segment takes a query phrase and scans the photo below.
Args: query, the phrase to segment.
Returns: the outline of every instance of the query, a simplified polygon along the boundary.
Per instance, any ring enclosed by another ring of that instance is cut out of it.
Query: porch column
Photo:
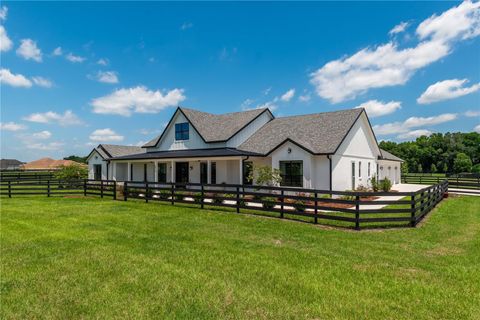
[[[157,182],[158,182],[158,161],[155,161],[154,164],[154,181]]]
[[[207,160],[207,184],[211,184],[211,161],[209,160]]]
[[[116,180],[116,176],[117,164],[116,162],[113,162],[112,178],[114,180]]]
[[[171,180],[170,182],[174,183],[175,181],[175,163],[172,159],[171,164]]]
[[[130,181],[132,180],[131,171],[131,164],[129,161],[127,164],[127,179],[125,180]]]
[[[244,159],[240,158],[239,163],[239,184],[243,184],[243,160]]]

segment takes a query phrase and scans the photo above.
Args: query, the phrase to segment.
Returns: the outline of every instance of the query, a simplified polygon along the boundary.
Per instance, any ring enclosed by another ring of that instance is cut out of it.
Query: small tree
[[[442,171],[443,173],[447,173],[448,171],[448,167],[447,163],[444,163],[443,166]]]
[[[469,156],[464,153],[458,153],[454,161],[454,169],[455,173],[468,172],[472,171],[472,162]]]
[[[389,180],[391,179],[385,178],[386,179],[382,180],[380,184],[381,186],[382,191],[386,192],[390,191],[390,190],[392,186],[392,182]]]
[[[421,164],[418,164],[417,171],[419,173],[423,173],[423,169]]]
[[[409,167],[407,162],[402,162],[401,167],[401,174],[404,175],[408,174],[409,172]]]
[[[477,164],[473,166],[472,169],[472,173],[480,173],[480,164]]]
[[[432,163],[431,165],[430,172],[432,173],[436,173],[437,171],[437,166],[436,168],[435,164]]]
[[[72,165],[65,166],[61,166],[59,170],[55,173],[55,178],[59,180],[66,181],[76,180],[83,179],[88,177],[88,168],[79,164],[70,164]]]
[[[268,166],[259,166],[254,168],[250,172],[249,177],[248,175],[247,180],[251,182],[255,179],[256,184],[261,185],[271,186],[275,186],[279,184],[282,180],[281,175],[279,169]]]

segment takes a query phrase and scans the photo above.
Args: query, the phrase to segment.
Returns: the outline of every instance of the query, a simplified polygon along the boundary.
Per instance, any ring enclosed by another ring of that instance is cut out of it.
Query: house
[[[46,157],[40,159],[23,164],[21,167],[22,170],[57,170],[62,166],[67,166],[75,164],[76,165],[83,165],[81,166],[85,165],[71,160],[57,160],[50,158]]]
[[[395,183],[400,183],[400,166],[402,160],[380,149],[365,110],[361,108],[313,114],[284,117],[275,117],[268,108],[217,115],[186,108],[178,107],[163,132],[140,148],[122,146],[100,145],[92,151],[88,158],[90,178],[106,177],[120,181],[138,181],[190,183],[235,184],[246,184],[251,183],[247,178],[253,167],[266,165],[280,170],[282,178],[281,186],[329,190],[348,190],[370,185],[370,179],[378,174],[381,179],[388,177]]]
[[[24,163],[16,159],[1,159],[0,162],[0,170],[19,170],[21,165],[25,164]]]

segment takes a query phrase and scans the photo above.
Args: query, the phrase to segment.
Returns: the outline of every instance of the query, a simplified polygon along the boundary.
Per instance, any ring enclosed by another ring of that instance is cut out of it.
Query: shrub
[[[296,200],[294,204],[294,208],[298,211],[300,212],[304,212],[306,207],[306,202],[303,200]]]
[[[480,164],[477,164],[472,167],[472,172],[475,173],[480,173]]]
[[[175,194],[175,198],[176,200],[180,200],[180,201],[184,199],[184,198],[187,194],[183,192],[176,192]]]
[[[224,194],[220,193],[214,193],[213,196],[213,203],[217,204],[221,204],[223,203],[223,199],[219,199],[225,196]]]
[[[362,192],[369,192],[371,191],[367,186],[359,185],[356,189],[355,191]]]
[[[199,203],[203,202],[202,201],[202,194],[201,192],[197,192],[192,195],[192,196],[194,200],[194,202]]]
[[[262,197],[262,200],[264,208],[271,209],[275,206],[276,198],[272,197]]]
[[[88,171],[87,167],[77,164],[70,164],[72,165],[65,166],[61,166],[59,170],[55,173],[55,178],[59,180],[66,181],[84,179],[88,177]]]
[[[371,179],[371,183],[372,189],[374,192],[378,192],[378,191],[380,187],[379,188],[379,183],[374,175]]]
[[[160,190],[159,195],[160,199],[168,199],[171,195],[171,191],[167,190]]]
[[[339,198],[342,200],[355,200],[355,196],[353,195],[343,195]],[[351,190],[345,190],[345,192],[354,192]]]
[[[470,172],[472,168],[472,162],[469,156],[464,153],[458,153],[454,161],[453,165],[455,173]]]
[[[390,191],[390,190],[392,186],[392,182],[387,178],[385,178],[385,179],[381,181],[381,186],[380,186],[382,190],[382,191],[386,192]]]

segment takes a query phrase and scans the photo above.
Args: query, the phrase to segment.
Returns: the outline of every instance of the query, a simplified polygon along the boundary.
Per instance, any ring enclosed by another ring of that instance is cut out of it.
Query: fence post
[[[149,191],[149,184],[147,180],[146,184],[145,197],[145,202],[148,203]]]
[[[319,193],[315,192],[314,197],[315,197],[314,218],[314,223],[317,224],[318,222],[318,194]]]
[[[280,212],[281,218],[284,218],[284,191],[282,188],[281,193],[281,214]]]
[[[87,194],[87,179],[84,179],[83,190],[84,188],[84,196],[88,195]]]
[[[205,185],[201,184],[201,200],[200,198],[201,204],[201,209],[204,209],[204,186]]]
[[[172,182],[171,187],[171,204],[174,205],[174,185]]]
[[[113,200],[117,200],[117,189],[116,180],[114,180],[113,183]]]
[[[123,190],[124,196],[124,201],[127,201],[128,193],[128,183],[126,180],[124,183],[124,192]]]
[[[104,192],[103,187],[103,180],[101,180],[101,182],[100,187],[101,185],[100,192],[101,198],[103,198],[103,190]]]
[[[359,209],[360,201],[360,196],[358,195],[356,195],[355,200],[356,204],[355,213],[355,228],[356,230],[360,230],[360,207]]]
[[[47,180],[47,197],[50,197],[50,180]]]
[[[11,198],[11,182],[12,181],[8,180],[8,197]]]
[[[238,186],[236,188],[236,212],[239,213],[240,213],[240,190]]]
[[[415,227],[416,225],[416,218],[415,199],[415,194],[414,192],[411,196],[411,227]]]

